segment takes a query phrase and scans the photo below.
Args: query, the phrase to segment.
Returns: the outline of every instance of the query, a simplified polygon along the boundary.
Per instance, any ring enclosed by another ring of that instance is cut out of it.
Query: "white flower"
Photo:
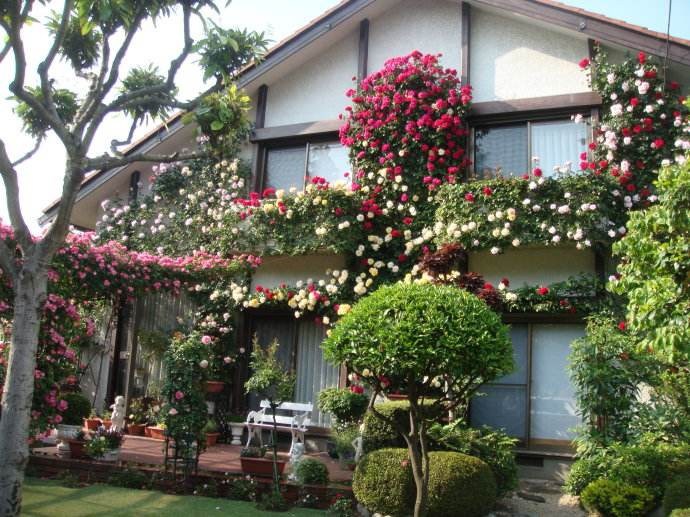
[[[204,369],[208,367],[209,363],[208,361],[204,359],[199,362],[199,366]]]
[[[616,78],[614,73],[610,73],[606,76],[608,84],[612,84],[614,83]]]
[[[623,113],[623,108],[622,104],[618,103],[616,103],[610,107],[610,112],[612,116],[621,116]]]
[[[638,86],[638,90],[641,95],[643,95],[647,93],[650,87],[649,83],[642,81]]]
[[[491,254],[496,255],[500,252],[500,249],[497,247],[492,247],[490,251]]]
[[[512,240],[512,246],[517,247],[521,244],[520,240],[516,238]]]
[[[509,292],[505,294],[505,299],[508,301],[513,302],[511,301],[516,301],[518,297],[516,293],[510,292]]]

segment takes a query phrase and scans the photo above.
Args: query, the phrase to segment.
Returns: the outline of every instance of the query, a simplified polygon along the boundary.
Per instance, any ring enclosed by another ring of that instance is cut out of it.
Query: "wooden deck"
[[[120,456],[120,462],[128,464],[162,465],[164,461],[164,441],[131,435],[125,435]],[[199,464],[199,471],[216,472],[234,474],[241,474],[240,453],[242,446],[223,444],[218,444],[210,447],[200,455]],[[321,453],[309,453],[305,456],[317,459],[326,465],[329,471],[331,483],[349,483],[352,478],[352,471],[341,468],[338,461],[331,458],[325,452]],[[33,449],[33,454],[37,456],[57,457],[57,446],[47,446]],[[283,460],[289,460],[287,453],[279,452]]]

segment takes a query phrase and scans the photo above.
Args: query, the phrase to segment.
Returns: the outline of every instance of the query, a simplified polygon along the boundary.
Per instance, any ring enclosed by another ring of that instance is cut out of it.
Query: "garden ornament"
[[[289,462],[291,469],[291,474],[287,477],[291,480],[295,480],[295,470],[296,466],[301,460],[304,455],[305,451],[305,447],[304,443],[295,443],[292,449]]]
[[[125,421],[125,400],[124,396],[116,396],[114,404],[109,407],[112,409],[111,426],[112,430],[121,432],[124,431]]]

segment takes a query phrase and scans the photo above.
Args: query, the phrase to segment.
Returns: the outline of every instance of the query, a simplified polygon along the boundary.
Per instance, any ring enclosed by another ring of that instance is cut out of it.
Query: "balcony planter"
[[[154,426],[150,426],[146,427],[146,432],[148,432],[150,437],[154,439],[161,440],[165,440],[165,433],[166,429],[162,427]]]
[[[272,459],[245,457],[240,457],[243,473],[260,477],[273,477],[273,463]],[[279,475],[282,475],[286,464],[286,461],[277,460],[277,466]]]
[[[216,445],[220,434],[219,432],[207,432],[206,434],[205,432],[206,440],[206,445],[210,447]]]
[[[127,429],[127,430],[130,435],[139,436],[144,436],[145,432],[146,426],[145,424],[128,424]]]
[[[205,381],[205,389],[206,393],[215,394],[222,392],[226,383],[222,381]]]

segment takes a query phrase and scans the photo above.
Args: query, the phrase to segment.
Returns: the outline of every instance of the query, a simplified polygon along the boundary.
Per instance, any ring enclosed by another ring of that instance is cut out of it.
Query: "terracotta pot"
[[[220,435],[220,433],[216,432],[210,433],[206,432],[208,433],[205,433],[206,437],[206,445],[208,446],[212,446],[216,445],[217,442]]]
[[[260,458],[240,457],[243,473],[263,477],[273,477],[273,461],[269,459]],[[284,470],[286,462],[285,461],[277,460],[278,472],[281,476]]]
[[[386,394],[386,398],[393,401],[402,400],[407,400],[408,396],[406,394],[396,393]]]
[[[160,427],[154,426],[150,426],[146,428],[146,430],[149,434],[150,437],[159,440],[165,440],[165,429]]]
[[[71,459],[82,459],[86,458],[86,454],[84,452],[85,441],[68,439],[67,442],[69,443],[70,455]]]
[[[97,430],[98,428],[101,424],[101,419],[97,418],[88,418],[84,419],[84,425],[87,429],[92,430]]]
[[[111,425],[112,425],[112,421],[110,420],[102,420],[102,424],[105,428],[106,429],[110,429]]]
[[[128,424],[127,429],[128,433],[131,435],[140,436],[144,436],[145,432],[146,426],[145,424]]]
[[[221,381],[206,381],[205,385],[205,389],[206,393],[219,393],[223,391],[225,384],[225,382]]]
[[[151,436],[150,426],[146,426],[144,430],[144,434],[145,436],[150,438]]]

